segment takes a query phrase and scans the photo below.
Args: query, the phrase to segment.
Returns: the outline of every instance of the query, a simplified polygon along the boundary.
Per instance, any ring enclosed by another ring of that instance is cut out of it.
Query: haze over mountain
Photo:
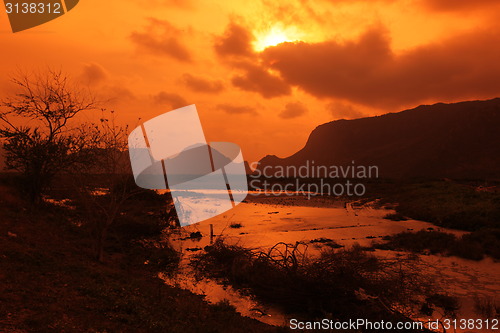
[[[268,155],[261,160],[259,168],[279,166],[300,166],[313,161],[315,165],[333,166],[351,165],[353,160],[358,165],[379,167],[380,177],[396,178],[403,177],[424,177],[433,178],[444,177],[468,179],[500,178],[500,97],[491,100],[481,101],[472,101],[449,104],[440,103],[432,105],[423,105],[409,110],[372,117],[350,120],[338,120],[318,126],[311,134],[304,148],[287,158],[279,158],[273,155]]]

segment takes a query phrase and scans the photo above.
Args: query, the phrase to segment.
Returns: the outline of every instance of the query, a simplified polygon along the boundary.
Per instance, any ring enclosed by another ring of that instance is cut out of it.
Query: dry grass
[[[180,289],[167,286],[164,282],[156,277],[159,270],[171,272],[178,261],[178,254],[165,244],[153,239],[147,241],[140,236],[141,232],[131,228],[129,219],[125,230],[115,230],[109,243],[106,262],[102,264],[94,260],[91,237],[77,210],[70,211],[62,207],[47,205],[34,209],[21,209],[0,199],[0,332],[192,332],[274,332],[280,330],[251,319],[242,317],[231,308],[220,304],[213,306],[204,302],[202,297]]]

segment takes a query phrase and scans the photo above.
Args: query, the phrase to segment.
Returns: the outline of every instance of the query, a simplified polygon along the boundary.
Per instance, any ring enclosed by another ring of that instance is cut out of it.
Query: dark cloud
[[[471,10],[485,8],[492,6],[499,5],[499,0],[414,0],[414,4],[424,6],[425,8],[437,11],[452,11]],[[325,0],[328,2],[334,4],[338,4],[360,2],[367,2],[371,3],[375,2],[384,3],[397,3],[397,0]]]
[[[307,113],[307,108],[300,102],[290,102],[292,103],[287,103],[284,110],[279,114],[280,117],[285,119],[289,119],[298,117]]]
[[[152,18],[149,18],[149,23],[143,32],[133,31],[130,37],[133,43],[137,45],[140,49],[155,55],[164,56],[168,56],[180,61],[189,62],[192,60],[190,53],[180,40],[183,31],[175,27],[168,22]]]
[[[246,106],[240,106],[229,104],[220,104],[216,106],[218,107],[217,108],[222,110],[226,112],[226,113],[235,114],[257,114],[257,112],[254,107]]]
[[[391,50],[389,37],[385,31],[380,29],[372,29],[356,40],[343,43],[332,41],[313,44],[303,43],[286,43],[267,49],[262,53],[266,65],[279,72],[284,80],[290,84],[297,86],[317,97],[342,99],[361,104],[378,107],[397,107],[410,105],[425,101],[446,100],[461,100],[469,98],[484,98],[498,96],[500,89],[500,35],[495,30],[472,33],[440,42],[419,47],[397,55]]]
[[[231,21],[223,36],[218,37],[215,42],[215,49],[218,55],[224,57],[229,56],[233,56],[229,64],[234,68],[241,70],[242,74],[233,76],[231,81],[233,85],[243,90],[260,93],[264,98],[269,98],[291,94],[291,87],[278,76],[273,75],[265,68],[256,64],[259,62],[258,55],[252,50],[252,44],[253,36],[247,29]]]
[[[360,118],[364,116],[364,114],[358,110],[355,109],[352,105],[346,104],[339,102],[332,102],[327,105],[327,109],[331,112],[332,117],[335,119],[353,119]]]
[[[153,97],[153,102],[156,104],[169,106],[170,108],[175,109],[186,106],[190,104],[184,98],[179,95],[174,93],[161,92],[154,96]]]
[[[491,7],[492,5],[496,6],[500,5],[498,0],[421,0],[422,2],[427,8],[438,11],[458,11],[479,9],[484,8]]]
[[[216,53],[220,56],[253,56],[254,52],[252,48],[252,44],[253,37],[250,31],[249,31],[242,26],[235,23],[231,22],[227,28],[223,35],[216,38],[214,46]]]
[[[80,77],[81,80],[85,83],[87,83],[91,85],[95,85],[100,83],[106,80],[107,76],[106,72],[103,68],[103,67],[99,65],[94,63],[92,63],[84,65],[83,71]]]
[[[267,69],[250,63],[239,63],[237,66],[245,71],[244,75],[237,75],[232,78],[232,84],[240,89],[259,93],[266,98],[270,98],[279,96],[288,95],[291,93],[291,88],[281,77],[270,74]]]
[[[182,80],[186,86],[192,90],[197,92],[210,93],[218,93],[225,89],[224,88],[222,81],[218,80],[211,80],[200,77],[196,77],[187,73],[183,75]]]

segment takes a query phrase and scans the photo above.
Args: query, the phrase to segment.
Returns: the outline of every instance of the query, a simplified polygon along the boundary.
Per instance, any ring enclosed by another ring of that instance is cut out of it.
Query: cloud
[[[490,7],[490,6],[499,4],[498,0],[417,0],[413,3],[417,5],[422,5],[427,8],[432,10],[441,11],[453,11],[470,10]],[[397,3],[397,0],[325,0],[328,2],[334,4],[338,4],[360,2],[375,3],[373,2],[386,3]]]
[[[325,0],[328,2],[334,4],[349,3],[366,2],[370,3],[379,2],[393,3],[397,1],[398,0]]]
[[[85,64],[81,75],[80,76],[80,80],[91,85],[95,85],[101,83],[106,80],[108,76],[106,72],[103,67],[99,65],[94,63],[89,63],[91,64]]]
[[[355,109],[352,105],[346,104],[339,102],[332,102],[327,105],[327,108],[331,113],[335,120],[336,119],[352,119],[361,118],[365,115],[364,114],[358,110]]]
[[[129,89],[121,85],[113,85],[104,89],[103,90],[108,93],[107,94],[110,98],[111,100],[120,102],[124,102],[137,99],[133,92]]]
[[[230,114],[257,114],[257,112],[254,107],[244,106],[238,106],[230,104],[220,104],[216,106],[218,107],[217,108],[222,110]]]
[[[260,94],[265,98],[270,98],[287,95],[290,95],[291,91],[291,86],[278,76],[270,74],[267,69],[250,63],[241,63],[236,66],[245,70],[245,75],[237,75],[232,78],[232,84],[242,90],[256,92]]]
[[[147,3],[148,7],[154,6],[161,7],[161,6],[168,7],[177,7],[183,9],[191,9],[193,6],[192,0],[149,0]],[[135,2],[141,4],[139,5],[144,5],[144,1],[142,0],[135,0]]]
[[[136,100],[137,98],[131,90],[124,86],[120,84],[116,84],[100,88],[100,93],[108,99],[108,101],[117,104],[123,105],[132,101]]]
[[[135,44],[142,50],[155,55],[162,56],[167,56],[183,62],[191,62],[192,58],[188,50],[180,40],[183,33],[183,31],[175,27],[168,22],[152,18],[149,18],[149,23],[143,32],[133,31],[130,36],[131,41]]]
[[[298,117],[307,113],[307,108],[300,102],[290,102],[292,103],[287,103],[284,110],[279,114],[280,117],[284,119],[289,119]]]
[[[252,34],[245,28],[231,21],[223,36],[218,37],[215,42],[215,49],[217,54],[222,57],[232,56],[230,64],[233,68],[243,70],[243,74],[233,76],[231,81],[234,86],[246,91],[256,92],[267,98],[288,95],[291,93],[291,87],[278,76],[269,73],[268,69],[256,64],[259,63],[258,54],[254,52],[251,45],[253,38]]]
[[[153,98],[153,102],[156,104],[169,106],[170,108],[175,109],[189,105],[189,104],[184,98],[177,94],[164,92],[163,91],[152,97]]]
[[[389,37],[384,30],[377,28],[368,31],[357,40],[341,43],[333,41],[312,44],[308,43],[285,43],[265,50],[262,55],[266,65],[279,72],[285,81],[319,98],[331,98],[342,99],[369,106],[394,108],[428,101],[453,100],[461,100],[469,98],[486,98],[498,96],[500,89],[500,35],[493,29],[460,36],[443,41],[418,47],[397,55],[391,50]]]
[[[211,80],[200,77],[196,77],[187,73],[183,75],[182,80],[187,87],[196,92],[209,93],[218,93],[224,90],[224,87],[221,80]]]
[[[218,55],[223,57],[230,56],[252,56],[255,54],[252,48],[252,44],[253,37],[251,33],[246,29],[240,25],[233,22],[231,22],[222,36],[216,37],[214,45],[215,50]]]
[[[423,5],[432,10],[439,11],[458,11],[479,9],[486,8],[499,5],[499,0],[437,0],[422,0]]]

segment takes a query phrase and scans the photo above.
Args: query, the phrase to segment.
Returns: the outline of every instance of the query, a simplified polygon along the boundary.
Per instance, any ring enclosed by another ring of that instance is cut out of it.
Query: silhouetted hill
[[[349,120],[338,120],[318,126],[311,134],[304,148],[288,158],[280,158],[269,155],[261,160],[260,169],[266,166],[304,166],[307,160],[314,161],[315,165],[350,165],[354,160],[356,165],[379,166],[380,177],[426,177],[435,178],[439,177],[462,178],[500,178],[500,98],[484,101],[473,101],[448,104],[423,105],[416,108],[396,113],[391,113],[380,116]]]

